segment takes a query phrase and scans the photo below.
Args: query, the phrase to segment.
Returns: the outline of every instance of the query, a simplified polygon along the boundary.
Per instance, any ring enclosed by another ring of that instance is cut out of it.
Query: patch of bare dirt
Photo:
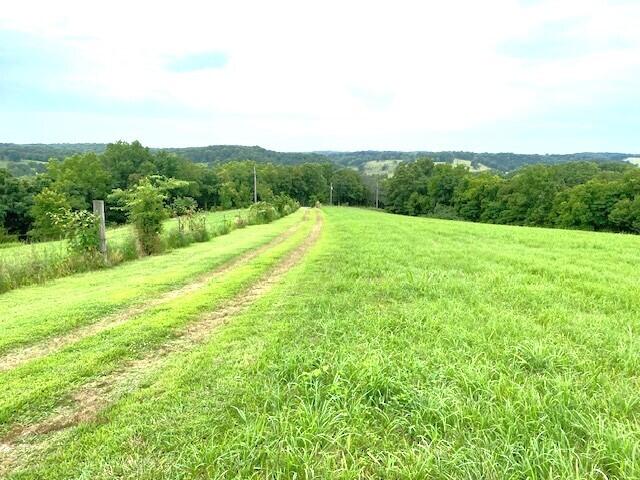
[[[166,303],[177,298],[194,292],[204,287],[213,279],[221,276],[242,265],[247,263],[258,256],[289,238],[299,229],[300,224],[296,224],[271,241],[254,250],[249,251],[229,261],[212,271],[200,277],[195,281],[176,289],[167,292],[142,304],[132,306],[124,310],[108,316],[95,323],[75,329],[63,335],[46,339],[33,345],[8,353],[0,358],[0,372],[12,369],[27,362],[50,354],[80,340],[118,326],[125,323],[134,317],[152,308]],[[303,221],[308,220],[308,210],[304,210]]]
[[[314,226],[307,238],[259,280],[246,290],[223,304],[217,309],[201,317],[184,328],[177,337],[142,358],[127,363],[113,373],[89,383],[73,393],[67,401],[50,416],[41,422],[26,426],[17,425],[0,440],[0,474],[14,467],[14,463],[21,457],[30,453],[35,446],[31,440],[35,436],[63,430],[83,422],[94,420],[100,412],[123,395],[136,389],[150,372],[154,371],[162,365],[172,353],[182,353],[205,341],[215,329],[246,309],[269,291],[295,266],[299,263],[307,252],[317,241],[321,233],[323,221],[321,216],[318,212]]]

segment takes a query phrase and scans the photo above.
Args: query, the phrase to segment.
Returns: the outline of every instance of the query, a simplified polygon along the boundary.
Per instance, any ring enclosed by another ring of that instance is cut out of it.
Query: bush
[[[118,190],[111,195],[110,199],[121,202],[129,220],[134,226],[141,252],[145,254],[159,253],[162,249],[162,243],[160,237],[163,226],[163,222],[168,216],[168,211],[164,204],[167,198],[167,191],[183,186],[187,183],[155,176],[142,179],[138,184],[126,191]]]
[[[0,246],[7,244],[17,243],[18,241],[18,236],[16,235],[9,234],[5,228],[1,227],[0,228]]]
[[[299,209],[300,205],[297,201],[286,195],[278,195],[273,198],[273,205],[277,211],[280,217],[288,215],[294,212]]]
[[[190,234],[194,242],[203,242],[208,241],[211,237],[210,233],[207,229],[206,224],[206,216],[202,213],[192,213],[187,219],[187,227]]]
[[[172,204],[172,211],[177,218],[178,226],[178,230],[183,231],[189,227],[190,219],[196,214],[197,208],[197,203],[192,197],[177,197]]]
[[[179,228],[173,228],[167,232],[163,239],[164,246],[169,249],[173,249],[180,248],[187,246],[192,243],[190,240],[189,235],[183,231]]]
[[[248,221],[247,219],[240,216],[236,216],[233,221],[234,228],[235,228],[239,229],[244,228],[248,225]]]
[[[41,192],[34,196],[34,203],[31,209],[31,214],[34,220],[32,228],[29,232],[29,236],[37,240],[60,239],[64,234],[63,229],[63,225],[55,220],[55,216],[63,215],[71,209],[69,198],[63,194],[49,188],[44,188]]]
[[[248,222],[250,225],[261,224],[265,224],[269,223],[273,221],[279,217],[277,210],[274,206],[267,202],[262,201],[254,204],[249,208],[248,213]]]
[[[139,258],[139,254],[137,242],[134,235],[128,235],[116,245],[109,245],[108,253],[109,257],[109,262],[112,266],[126,261],[130,261]]]
[[[16,288],[37,283],[41,283],[47,280],[103,267],[105,265],[102,255],[95,253],[78,254],[57,244],[49,248],[41,249],[32,249],[28,255],[22,255],[15,259],[8,258],[0,260],[0,293]]]
[[[229,233],[233,230],[235,229],[234,224],[232,220],[226,220],[216,227],[217,228],[213,231],[214,236],[218,236],[225,235]]]
[[[206,215],[191,211],[187,214],[178,218],[178,227],[170,230],[164,239],[166,247],[171,249],[184,247],[196,242],[203,242],[207,241],[211,238],[211,234],[206,226]]]
[[[51,214],[54,223],[63,233],[68,242],[68,247],[71,253],[79,255],[93,255],[99,253],[99,220],[97,216],[90,212],[83,210],[77,211],[67,210],[62,213]]]

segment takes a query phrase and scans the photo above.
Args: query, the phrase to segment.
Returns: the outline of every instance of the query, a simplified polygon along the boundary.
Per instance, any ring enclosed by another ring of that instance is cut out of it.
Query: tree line
[[[533,154],[497,153],[458,151],[412,151],[366,151],[344,152],[331,151],[313,152],[279,152],[256,146],[222,145],[214,145],[201,147],[167,148],[162,150],[179,155],[197,163],[218,164],[240,160],[248,160],[260,163],[290,164],[311,163],[334,163],[363,171],[367,162],[388,160],[413,161],[419,158],[427,157],[437,162],[453,163],[454,159],[470,160],[475,167],[481,164],[503,172],[512,171],[525,165],[534,164],[555,164],[578,161],[613,162],[624,162],[627,158],[639,156],[628,153],[591,152],[567,154]],[[8,169],[18,175],[32,174],[41,170],[50,158],[65,158],[74,154],[91,152],[99,154],[106,150],[107,144],[82,143],[74,144],[21,144],[0,143],[0,161],[4,161]],[[153,153],[162,149],[151,149]]]
[[[400,164],[391,178],[385,179],[363,176],[353,169],[326,162],[291,164],[262,163],[253,161],[234,161],[213,165],[199,164],[173,152],[152,150],[136,142],[117,142],[106,146],[103,153],[86,152],[48,161],[45,173],[27,177],[15,177],[7,169],[0,169],[0,242],[15,237],[37,239],[55,238],[59,233],[53,220],[56,212],[88,210],[93,199],[107,199],[107,221],[114,224],[126,222],[125,208],[117,192],[129,190],[150,177],[180,180],[168,194],[167,204],[192,203],[200,210],[245,208],[253,202],[253,168],[258,174],[258,200],[270,201],[282,194],[304,205],[313,205],[317,202],[329,204],[331,185],[333,204],[373,205],[378,184],[380,205],[395,213],[494,223],[640,233],[640,169],[632,165],[618,162],[572,162],[553,165],[528,165],[507,174],[492,172],[472,173],[462,167],[434,163],[431,158],[421,158]]]
[[[388,211],[407,215],[428,216],[490,223],[640,233],[640,169],[632,165],[619,163],[573,162],[554,165],[528,165],[506,175],[491,173],[470,173],[465,168],[438,164],[427,158],[422,158],[415,161],[400,164],[385,186],[385,204]]]
[[[103,153],[89,152],[72,155],[60,160],[50,160],[44,173],[28,177],[15,177],[7,169],[0,169],[0,239],[12,235],[22,238],[40,239],[55,238],[58,234],[51,216],[58,212],[69,210],[77,211],[89,209],[93,199],[107,199],[107,222],[122,223],[126,221],[125,208],[117,192],[129,190],[147,178],[156,177],[179,180],[179,186],[171,190],[168,203],[190,198],[200,209],[227,209],[248,207],[253,201],[253,171],[255,166],[258,179],[257,200],[269,201],[280,195],[286,195],[304,205],[328,202],[332,183],[334,203],[356,205],[364,204],[368,198],[367,188],[358,173],[350,169],[339,169],[332,163],[306,163],[285,165],[247,161],[233,161],[219,165],[211,166],[195,163],[179,155],[166,151],[154,151],[136,142],[118,142],[107,145]]]

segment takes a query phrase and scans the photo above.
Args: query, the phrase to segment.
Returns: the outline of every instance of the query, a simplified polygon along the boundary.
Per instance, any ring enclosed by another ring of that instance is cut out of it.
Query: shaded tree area
[[[0,227],[5,233],[38,239],[55,238],[61,234],[51,220],[51,215],[65,209],[77,211],[90,209],[93,199],[107,199],[113,191],[131,189],[150,177],[181,180],[180,186],[169,193],[168,204],[179,198],[191,199],[201,209],[224,209],[248,207],[253,201],[253,168],[257,168],[258,200],[271,201],[279,195],[287,195],[303,205],[313,205],[317,202],[329,202],[329,186],[332,181],[339,193],[338,202],[342,204],[358,205],[366,203],[368,196],[367,189],[358,173],[352,170],[339,171],[335,165],[328,163],[273,164],[250,161],[234,161],[212,166],[195,163],[181,156],[165,151],[154,151],[136,142],[117,142],[106,146],[103,153],[89,152],[74,154],[61,160],[53,159],[48,163],[44,173],[28,177],[15,177],[7,169],[0,169]],[[122,223],[126,221],[125,207],[113,201],[107,204],[107,220],[111,223]]]
[[[498,175],[491,173],[470,173],[465,168],[434,164],[431,159],[423,158],[398,165],[394,176],[385,182],[386,209],[391,212],[410,215],[438,217],[492,223],[640,233],[640,169],[631,165],[616,163],[572,162],[556,165],[528,165],[507,175]]]

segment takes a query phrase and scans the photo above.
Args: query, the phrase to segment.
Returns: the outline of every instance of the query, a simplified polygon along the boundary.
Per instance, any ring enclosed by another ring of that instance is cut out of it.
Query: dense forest
[[[129,189],[145,178],[154,177],[181,180],[181,187],[172,191],[168,203],[179,199],[192,199],[200,209],[229,209],[249,206],[253,197],[253,167],[257,170],[257,200],[270,200],[278,195],[287,195],[304,205],[313,205],[317,202],[328,202],[332,183],[334,203],[358,205],[368,202],[367,189],[358,173],[351,169],[341,169],[330,163],[305,163],[290,165],[237,161],[211,166],[195,163],[181,156],[165,151],[153,151],[137,142],[118,142],[106,146],[104,153],[81,153],[48,162],[44,173],[34,176],[16,177],[6,169],[0,169],[0,237],[10,235],[40,239],[53,237],[55,230],[51,224],[50,214],[63,209],[84,210],[89,208],[93,199],[107,199],[107,221],[114,223],[125,222],[125,215],[112,192]]]
[[[213,165],[242,160],[248,160],[260,163],[289,164],[314,163],[335,163],[341,166],[348,166],[364,172],[367,162],[388,160],[411,161],[427,156],[437,162],[452,163],[454,159],[470,160],[475,167],[481,164],[499,171],[508,172],[529,164],[555,164],[578,161],[607,162],[622,162],[629,157],[640,156],[626,153],[579,153],[562,155],[552,154],[479,153],[459,151],[445,151],[441,152],[419,151],[412,152],[386,151],[333,152],[329,151],[305,153],[285,152],[278,152],[257,146],[218,145],[202,147],[151,149],[152,152],[164,151],[180,155],[194,162]],[[42,171],[46,168],[43,163],[52,158],[62,159],[75,154],[88,152],[102,153],[107,149],[107,144],[21,144],[0,144],[0,161],[14,175],[26,175]]]
[[[505,224],[583,229],[588,230],[632,232],[640,233],[640,169],[629,164],[613,163],[575,162],[556,165],[531,165],[523,167],[508,175],[499,175],[491,173],[470,173],[465,168],[434,164],[432,160],[426,158],[398,165],[393,177],[386,181],[386,210],[395,213]]]

